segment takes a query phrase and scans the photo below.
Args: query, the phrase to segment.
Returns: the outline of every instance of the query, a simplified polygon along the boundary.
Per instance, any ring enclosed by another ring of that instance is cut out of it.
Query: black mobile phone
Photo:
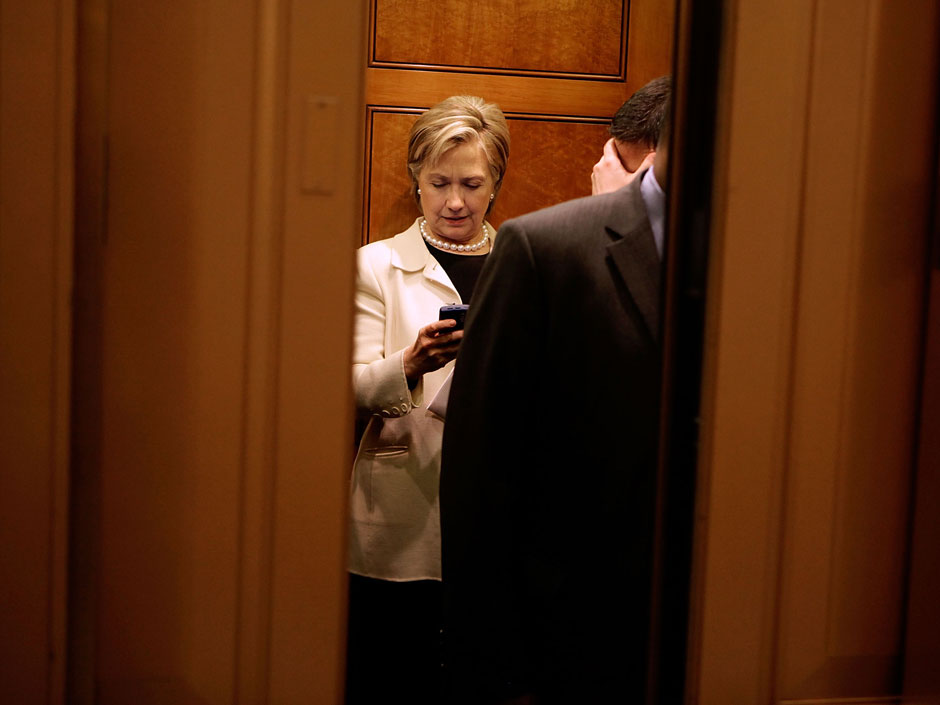
[[[456,326],[449,330],[463,330],[465,319],[468,308],[467,304],[452,304],[440,306],[439,320],[452,319],[456,321]]]

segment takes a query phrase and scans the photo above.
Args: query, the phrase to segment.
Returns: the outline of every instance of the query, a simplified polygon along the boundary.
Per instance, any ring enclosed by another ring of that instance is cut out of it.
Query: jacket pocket
[[[396,474],[406,472],[409,455],[409,446],[396,444],[368,447],[361,447],[355,466],[355,478],[360,488],[361,496],[365,503],[365,508],[370,522],[374,520],[373,512],[376,508],[376,475],[391,472]]]
[[[386,446],[371,448],[363,448],[361,452],[365,455],[376,458],[387,458],[405,454],[409,451],[408,446],[400,445],[389,445],[391,446]]]

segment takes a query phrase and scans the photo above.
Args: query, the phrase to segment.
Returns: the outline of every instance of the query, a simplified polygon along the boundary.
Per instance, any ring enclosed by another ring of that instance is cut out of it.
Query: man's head
[[[621,161],[628,172],[635,172],[647,155],[656,149],[662,128],[667,118],[669,98],[671,91],[671,77],[667,75],[653,80],[638,90],[622,105],[613,118],[609,131]]]

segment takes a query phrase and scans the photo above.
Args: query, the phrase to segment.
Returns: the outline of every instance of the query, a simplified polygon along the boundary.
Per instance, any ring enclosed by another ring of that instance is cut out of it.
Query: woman
[[[392,238],[367,245],[358,252],[353,377],[358,415],[370,417],[355,460],[351,486],[349,655],[347,677],[347,703],[437,702],[440,674],[440,532],[438,493],[443,422],[426,408],[451,371],[463,334],[450,319],[438,320],[441,305],[468,301],[496,232],[485,220],[501,185],[508,159],[509,139],[507,123],[499,108],[476,97],[454,96],[423,112],[411,130],[407,160],[414,198],[421,214],[410,227]]]

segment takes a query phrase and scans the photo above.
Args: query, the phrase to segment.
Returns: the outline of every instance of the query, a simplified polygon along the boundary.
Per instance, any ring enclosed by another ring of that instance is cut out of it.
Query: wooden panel
[[[268,699],[270,705],[341,705],[344,682],[347,572],[346,510],[353,457],[350,446],[354,411],[351,385],[353,284],[355,267],[355,234],[361,218],[361,141],[364,128],[362,82],[365,57],[359,53],[367,32],[366,3],[346,0],[297,0],[278,4],[291,16],[285,39],[288,48],[286,98],[282,215],[283,245],[280,253],[279,332],[271,342],[278,346],[277,407],[277,436],[272,439],[277,472],[272,508],[277,522],[272,537],[271,616]],[[338,108],[337,130],[333,135],[340,158],[334,179],[335,189],[329,196],[302,193],[301,160],[294,158],[303,143],[302,106],[310,95],[332,96]]]
[[[677,1],[665,0],[631,0],[630,5],[629,35],[627,41],[626,85],[628,96],[651,79],[673,72],[673,48]]]
[[[407,170],[407,147],[409,130],[417,118],[417,111],[401,111],[391,112],[368,109],[367,114],[369,143],[371,147],[367,152],[365,201],[362,244],[392,236],[404,230],[420,213],[410,193],[411,180]]]
[[[270,676],[270,636],[273,619],[271,609],[272,543],[276,520],[274,508],[275,447],[278,407],[278,322],[280,303],[280,262],[283,246],[282,223],[283,119],[286,66],[282,46],[284,31],[283,5],[277,0],[265,0],[256,4],[254,94],[256,98],[253,106],[251,210],[248,270],[247,332],[245,368],[240,500],[241,504],[238,579],[237,637],[235,659],[235,703],[265,703],[268,699]]]
[[[779,558],[782,479],[787,463],[780,446],[786,434],[792,319],[795,303],[793,274],[798,255],[799,207],[802,192],[803,156],[811,31],[812,0],[787,0],[767,4],[733,3],[725,12],[726,34],[733,39],[724,44],[716,146],[715,203],[709,258],[706,343],[703,376],[698,526],[701,612],[693,617],[699,624],[699,642],[692,645],[691,675],[700,705],[769,705],[773,700],[777,566]]]
[[[459,71],[479,70],[483,72],[530,72],[548,75],[580,74],[615,79],[623,77],[623,40],[628,9],[624,0],[586,3],[563,0],[521,0],[511,3],[500,0],[476,0],[468,3],[461,0],[374,0],[371,66],[414,66],[446,68]]]
[[[911,483],[923,314],[926,212],[930,166],[923,156],[931,141],[935,95],[925,87],[911,96],[896,81],[896,62],[924,62],[914,48],[930,46],[932,31],[919,30],[930,15],[925,2],[918,14],[895,13],[893,2],[819,2],[815,16],[816,37],[824,38],[815,53],[808,130],[806,189],[798,296],[802,302],[797,320],[787,514],[780,621],[780,694],[786,697],[885,696],[899,693]],[[903,115],[905,135],[891,135],[891,124]],[[882,162],[885,148],[895,156],[888,165]]]
[[[0,702],[33,705],[63,702],[65,663],[66,550],[69,434],[73,192],[74,4],[47,0],[26,3],[0,1],[0,212]]]
[[[344,528],[352,404],[349,378],[354,242],[335,234],[356,231],[361,211],[361,84],[364,59],[351,48],[365,44],[365,6],[352,12],[346,0],[193,0],[172,5],[110,1],[110,171],[107,243],[102,249],[102,370],[91,382],[102,389],[100,521],[95,526],[100,569],[93,577],[98,617],[91,680],[101,705],[276,703],[341,702],[346,578]],[[339,158],[325,188],[304,189],[302,169],[322,173],[323,165],[300,160],[305,143],[303,107],[310,95],[323,96],[336,110],[328,124]]]
[[[110,5],[110,207],[102,277],[102,370],[92,382],[102,388],[101,471],[99,570],[95,576],[97,624],[92,680],[101,705],[277,703],[340,702],[346,579],[344,528],[352,405],[349,377],[354,242],[337,234],[356,230],[360,217],[361,160],[355,157],[362,134],[361,84],[364,59],[350,49],[365,43],[365,6],[355,13],[345,0],[241,0],[192,0],[172,6],[117,0]],[[335,120],[328,121],[338,160],[326,188],[304,189],[302,169],[322,173],[322,166],[299,159],[305,145],[303,107],[310,95],[323,96],[335,109]]]
[[[902,698],[894,696],[886,697],[844,697],[820,698],[793,700],[780,700],[779,705],[901,705],[905,702]]]
[[[98,518],[100,509],[101,379],[101,279],[107,215],[108,43],[108,0],[83,0],[77,30],[76,179],[75,247],[73,304],[74,330],[72,353],[73,414],[71,428],[68,638],[68,685],[67,702],[71,705],[96,705],[97,577],[99,550]]]
[[[365,197],[361,241],[388,236],[413,221],[418,211],[407,194],[408,177],[404,165],[409,121],[402,116],[409,109],[422,110],[454,94],[478,95],[496,104],[510,117],[513,142],[506,183],[493,213],[494,225],[508,217],[590,192],[590,169],[600,156],[606,136],[603,126],[633,92],[652,79],[670,72],[675,2],[658,0],[608,0],[596,3],[575,3],[567,1],[509,3],[489,1],[466,6],[448,1],[438,5],[423,0],[416,5],[385,0],[373,0],[370,13],[371,61],[366,71],[366,103],[374,108],[367,121]],[[510,34],[505,40],[494,40],[494,31]],[[485,62],[477,59],[483,46],[489,54]],[[399,121],[390,118],[390,111],[399,111]]]
[[[607,138],[606,121],[511,115],[507,116],[511,137],[510,159],[502,189],[488,220],[496,227],[508,218],[569,199],[591,194],[590,174]],[[370,109],[370,149],[368,167],[371,187],[368,191],[364,242],[391,236],[405,229],[421,213],[410,194],[411,181],[406,169],[408,132],[417,115],[416,111]]]
[[[563,120],[540,116],[536,118],[509,115],[509,122],[512,141],[510,162],[499,199],[492,212],[493,224],[497,225],[508,218],[574,198],[591,195],[591,169],[602,151],[604,142],[608,139],[607,120]]]
[[[373,69],[366,70],[368,103],[372,105],[417,107],[433,105],[452,95],[477,95],[497,104],[506,112],[537,112],[552,115],[605,117],[609,119],[632,92],[659,74],[637,77],[634,83],[601,82],[569,79],[550,79],[522,76],[501,76],[466,73],[447,73],[412,70]]]
[[[110,4],[110,210],[103,267],[100,557],[96,678],[100,703],[175,702],[227,703],[233,700],[239,589],[241,485],[249,242],[254,56],[242,48],[252,44],[255,3],[193,0],[168,6],[119,0]]]
[[[733,2],[728,15],[735,25],[724,54],[723,129],[718,145],[718,191],[709,297],[709,346],[703,415],[701,535],[701,639],[693,666],[700,704],[798,702],[898,702],[908,509],[922,321],[925,229],[936,122],[936,2],[911,3],[903,9],[888,0],[786,1],[761,4]],[[903,135],[889,126],[904,123]]]

